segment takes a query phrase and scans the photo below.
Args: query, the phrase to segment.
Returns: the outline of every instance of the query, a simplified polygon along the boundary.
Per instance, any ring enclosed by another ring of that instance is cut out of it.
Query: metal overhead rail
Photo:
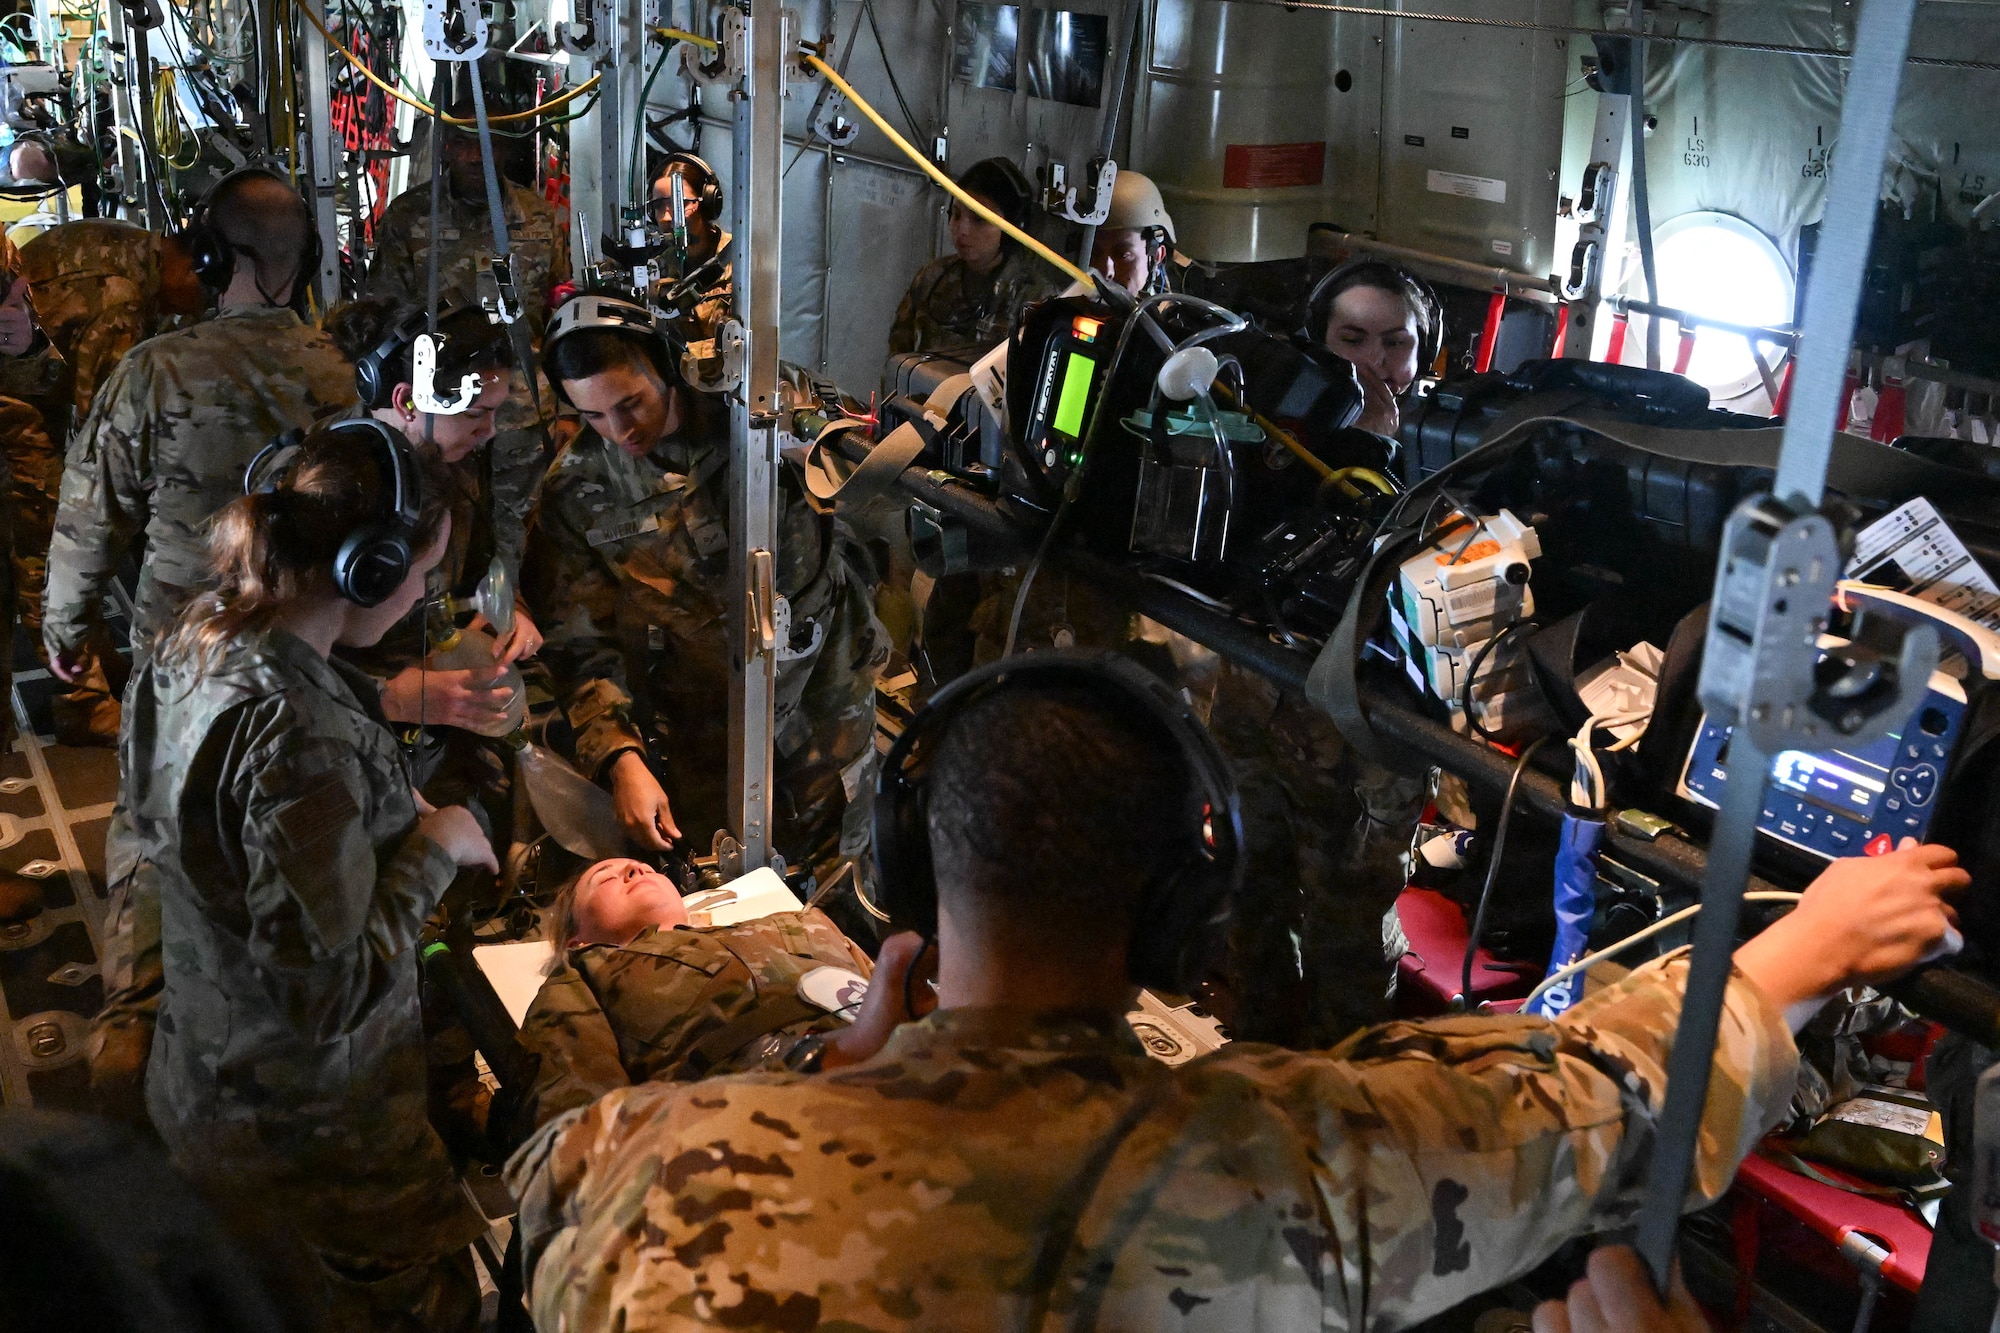
[[[1379,241],[1369,237],[1322,227],[1313,229],[1315,238],[1324,238],[1345,249],[1379,256],[1412,266],[1450,275],[1452,280],[1506,290],[1509,295],[1554,302],[1560,299],[1558,283],[1552,278],[1540,277]]]
[[[331,308],[342,297],[336,183],[342,144],[332,123],[329,48],[316,22],[300,23],[301,58],[308,110],[306,130],[311,187],[307,200],[320,235],[324,238],[318,272],[310,277],[321,312]],[[305,10],[306,0],[300,0],[300,8]]]
[[[1800,336],[1799,330],[1791,326],[1748,326],[1631,297],[1613,296],[1606,301],[1618,315],[1637,313],[1664,319],[1686,328],[1707,328],[1738,335],[1742,337],[1796,347]]]
[[[1570,35],[1619,37],[1630,36],[1630,30],[1479,17],[1333,3],[1323,0],[1230,0],[1235,3],[1255,4],[1278,8],[1422,22]],[[1860,45],[1857,39],[1856,51],[1802,45],[1656,33],[1646,33],[1646,42],[1722,49],[1793,57],[1838,60],[1853,60]],[[1904,62],[1917,66],[1979,71],[2000,71],[2000,62],[1931,56],[1908,56],[1906,44]]]

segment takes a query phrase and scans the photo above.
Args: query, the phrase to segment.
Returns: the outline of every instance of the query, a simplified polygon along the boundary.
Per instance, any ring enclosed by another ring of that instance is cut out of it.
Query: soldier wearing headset
[[[610,788],[620,820],[635,848],[658,853],[683,840],[701,854],[725,820],[728,669],[729,421],[726,401],[682,384],[673,350],[647,309],[623,299],[586,294],[565,303],[551,323],[543,360],[554,389],[580,413],[584,431],[560,453],[544,485],[528,558],[528,597],[547,636],[543,654],[573,735],[578,768]],[[800,477],[781,467],[775,587],[780,596],[773,843],[789,860],[828,875],[865,846],[867,776],[873,760],[873,684],[889,646],[871,605],[872,568],[844,524],[812,507]],[[793,371],[785,392],[824,396]]]
[[[1385,1025],[1327,1052],[1235,1044],[1177,1068],[1150,1061],[1123,1020],[1136,984],[1184,994],[1200,979],[1240,878],[1242,827],[1228,770],[1185,700],[1129,662],[1042,653],[975,671],[937,694],[884,758],[874,811],[880,905],[914,931],[887,939],[858,1022],[822,1045],[822,1076],[764,1074],[619,1090],[544,1127],[508,1163],[537,1327],[977,1329],[1057,1326],[1192,1330],[1408,1327],[1531,1268],[1573,1236],[1626,1221],[1641,1192],[1688,963],[1675,953],[1598,990],[1557,1021],[1511,1016]],[[1953,916],[1940,895],[1966,883],[1948,850],[1909,845],[1885,857],[1839,862],[1819,878],[1795,910],[1737,951],[1690,1201],[1717,1198],[1756,1139],[1786,1111],[1797,1069],[1792,1033],[1845,983],[1885,979],[1950,946]]]
[[[1420,376],[1430,372],[1443,345],[1444,327],[1442,306],[1428,285],[1404,268],[1382,260],[1361,259],[1339,265],[1318,282],[1308,300],[1307,336],[1323,340],[1328,348],[1354,365],[1366,397],[1366,408],[1356,425],[1393,440],[1400,428],[1399,402]]]
[[[1404,881],[1399,857],[1424,800],[1424,783],[1369,764],[1350,752],[1329,717],[1296,689],[1283,688],[1268,677],[1225,660],[1215,675],[1209,725],[1241,777],[1249,850],[1244,900],[1253,907],[1239,918],[1234,959],[1240,1030],[1261,1040],[1323,1046],[1386,1016],[1391,967],[1383,948],[1383,921]],[[1391,439],[1399,426],[1398,400],[1435,359],[1444,334],[1441,309],[1427,286],[1400,268],[1375,260],[1359,260],[1333,268],[1312,290],[1299,338],[1322,343],[1354,366],[1364,405],[1355,427]]]
[[[434,334],[426,310],[410,301],[368,297],[336,308],[327,319],[327,332],[353,363],[360,410],[396,429],[422,448],[434,448],[456,484],[454,538],[434,577],[429,603],[440,618],[445,599],[466,605],[496,558],[505,572],[508,590],[518,589],[529,516],[542,471],[539,450],[503,457],[495,437],[495,416],[507,398],[512,359],[505,332],[478,307],[451,304],[439,314]],[[524,606],[517,606],[512,625],[496,642],[495,667],[425,672],[417,664],[428,648],[417,625],[385,639],[383,649],[362,663],[383,678],[383,708],[390,720],[413,726],[427,724],[489,732],[509,710],[506,694],[494,686],[508,663],[535,655],[543,637]],[[428,380],[413,365],[418,338],[433,339]],[[453,625],[435,624],[436,633],[448,636],[458,616]]]
[[[443,480],[397,432],[369,417],[337,421],[263,451],[211,527],[214,588],[189,606],[132,681],[122,742],[120,810],[107,855],[135,867],[159,916],[163,978],[144,1087],[149,1118],[181,1169],[228,1206],[301,1238],[315,1262],[306,1275],[326,1293],[328,1328],[476,1328],[480,1296],[467,1245],[485,1229],[428,1119],[416,944],[424,922],[461,868],[497,869],[493,847],[465,807],[432,808],[416,796],[403,751],[383,723],[371,678],[337,658],[335,647],[368,647],[416,607],[451,535]]]
[[[673,247],[666,254],[668,272],[655,302],[674,313],[668,327],[685,344],[711,339],[733,308],[733,266],[730,234],[718,224],[725,199],[713,170],[703,159],[691,153],[675,151],[664,158],[654,174],[649,195],[649,221],[673,236]]]
[[[217,297],[216,319],[152,339],[125,356],[104,384],[69,449],[50,556],[43,633],[54,675],[73,684],[84,665],[86,644],[99,626],[104,595],[124,554],[142,532],[147,540],[131,628],[134,664],[142,663],[154,640],[209,579],[204,542],[208,520],[240,490],[244,468],[268,441],[290,429],[301,429],[354,401],[353,371],[325,334],[301,321],[298,311],[322,246],[309,206],[282,176],[253,167],[223,178],[199,207],[188,230],[194,272]]]

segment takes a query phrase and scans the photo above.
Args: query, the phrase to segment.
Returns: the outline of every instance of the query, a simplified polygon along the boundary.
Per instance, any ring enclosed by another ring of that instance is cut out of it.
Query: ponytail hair
[[[198,674],[206,674],[230,640],[268,628],[283,604],[313,593],[332,593],[332,566],[344,543],[359,529],[388,520],[395,501],[380,451],[329,421],[306,434],[288,463],[276,462],[262,471],[281,470],[277,477],[229,503],[214,518],[206,544],[216,587],[189,604],[158,648],[162,662],[192,661]],[[426,550],[436,539],[447,516],[451,489],[434,454],[417,450],[423,491],[409,543],[413,552]]]

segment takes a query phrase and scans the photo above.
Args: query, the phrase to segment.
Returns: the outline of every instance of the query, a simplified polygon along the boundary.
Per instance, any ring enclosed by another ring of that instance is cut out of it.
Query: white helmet
[[[1150,228],[1162,228],[1170,245],[1175,242],[1174,226],[1157,187],[1149,177],[1141,173],[1121,169],[1116,174],[1109,213],[1100,228],[1106,230],[1144,230]]]

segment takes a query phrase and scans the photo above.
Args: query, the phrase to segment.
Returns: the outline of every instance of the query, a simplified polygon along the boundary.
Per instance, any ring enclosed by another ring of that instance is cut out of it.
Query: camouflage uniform
[[[245,468],[264,444],[291,427],[308,428],[318,419],[355,401],[353,370],[322,332],[305,326],[291,310],[259,306],[227,309],[210,322],[147,341],[120,363],[69,449],[51,558],[44,637],[51,652],[78,653],[98,615],[105,591],[129,543],[143,530],[148,544],[136,598],[132,638],[135,666],[209,575],[204,536],[211,516],[241,492]]]
[[[547,1126],[509,1161],[537,1327],[807,1329],[1015,1328],[1356,1330],[1405,1328],[1530,1269],[1573,1234],[1630,1224],[1644,1188],[1686,968],[1680,955],[1593,994],[1558,1022],[1515,1016],[1385,1025],[1323,1054],[1238,1044],[1176,1068],[1150,1061],[1123,1020],[1041,1017],[997,1009],[949,1009],[898,1029],[874,1059],[816,1077],[763,1074],[618,1091]],[[1714,1200],[1760,1135],[1786,1112],[1798,1059],[1782,1014],[1741,980],[1730,988],[1690,1197]]]
[[[836,966],[870,976],[873,963],[822,912],[808,908],[723,927],[650,930],[623,947],[598,945],[573,949],[541,988],[520,1030],[521,1045],[541,1058],[537,1076],[516,1120],[520,1138],[563,1112],[581,1107],[607,1092],[636,1083],[690,1079],[754,1068],[782,1056],[800,1036],[843,1028],[849,1020],[819,1010],[798,1015],[750,1038],[737,1050],[689,1061],[704,1039],[762,1005],[793,997],[799,978],[820,966]]]
[[[673,335],[682,345],[713,338],[717,329],[733,312],[733,260],[730,249],[733,238],[725,229],[717,240],[717,253],[725,257],[718,273],[682,303],[683,312],[667,323]],[[661,279],[656,290],[662,295],[675,284],[676,278]]]
[[[1397,857],[1422,806],[1424,783],[1374,769],[1348,750],[1331,719],[1297,692],[1227,661],[1216,678],[1208,725],[1238,778],[1249,863],[1233,934],[1231,971],[1238,1007],[1232,1030],[1254,1040],[1323,1047],[1389,1015],[1387,995],[1392,968],[1385,958],[1382,921],[1405,881]]]
[[[9,404],[5,416],[0,418],[0,431],[11,475],[8,491],[11,512],[13,581],[19,622],[40,638],[47,557],[53,533],[63,471],[62,443],[68,435],[71,409],[70,369],[51,344],[45,343],[38,349],[20,357],[0,357],[0,399]]]
[[[96,391],[131,347],[158,332],[161,235],[121,221],[86,218],[64,224],[28,242],[20,250],[37,320],[73,372],[74,419],[86,418]]]
[[[556,209],[533,190],[503,181],[503,196],[516,289],[531,329],[539,337],[547,313],[549,288],[570,278],[568,234]],[[430,245],[432,222],[429,183],[405,191],[388,205],[378,226],[364,294],[423,301],[428,291]],[[437,232],[445,247],[439,258],[440,296],[454,296],[466,303],[489,301],[498,294],[491,275],[492,231],[488,205],[483,194],[474,202],[463,201],[448,188],[442,190]]]
[[[1026,305],[1056,296],[1068,285],[1050,264],[1009,240],[1001,264],[989,274],[977,274],[953,253],[933,261],[917,272],[898,308],[888,344],[891,355],[914,351],[987,350],[1008,338],[1015,320]]]
[[[121,758],[125,819],[112,860],[145,866],[159,916],[165,976],[145,1090],[151,1118],[179,1165],[227,1195],[277,1203],[326,1265],[337,1305],[351,1306],[345,1328],[387,1318],[387,1310],[431,1298],[461,1275],[451,1257],[483,1229],[427,1119],[415,945],[424,922],[457,873],[451,856],[417,831],[409,772],[376,707],[373,681],[278,629],[250,632],[226,644],[205,672],[183,657],[143,667],[129,689]]]
[[[529,602],[546,637],[542,657],[557,682],[561,705],[574,732],[577,767],[595,779],[621,751],[644,748],[642,727],[657,726],[669,774],[665,785],[682,831],[704,852],[710,831],[724,827],[728,683],[729,446],[727,406],[722,399],[690,392],[684,426],[645,458],[635,458],[586,428],[550,468],[531,541]],[[777,677],[773,843],[794,862],[830,871],[835,854],[855,856],[865,844],[865,804],[854,799],[872,783],[873,681],[887,658],[888,640],[873,612],[866,558],[843,524],[812,509],[794,469],[780,467],[776,589],[789,605],[790,640],[780,644]]]

